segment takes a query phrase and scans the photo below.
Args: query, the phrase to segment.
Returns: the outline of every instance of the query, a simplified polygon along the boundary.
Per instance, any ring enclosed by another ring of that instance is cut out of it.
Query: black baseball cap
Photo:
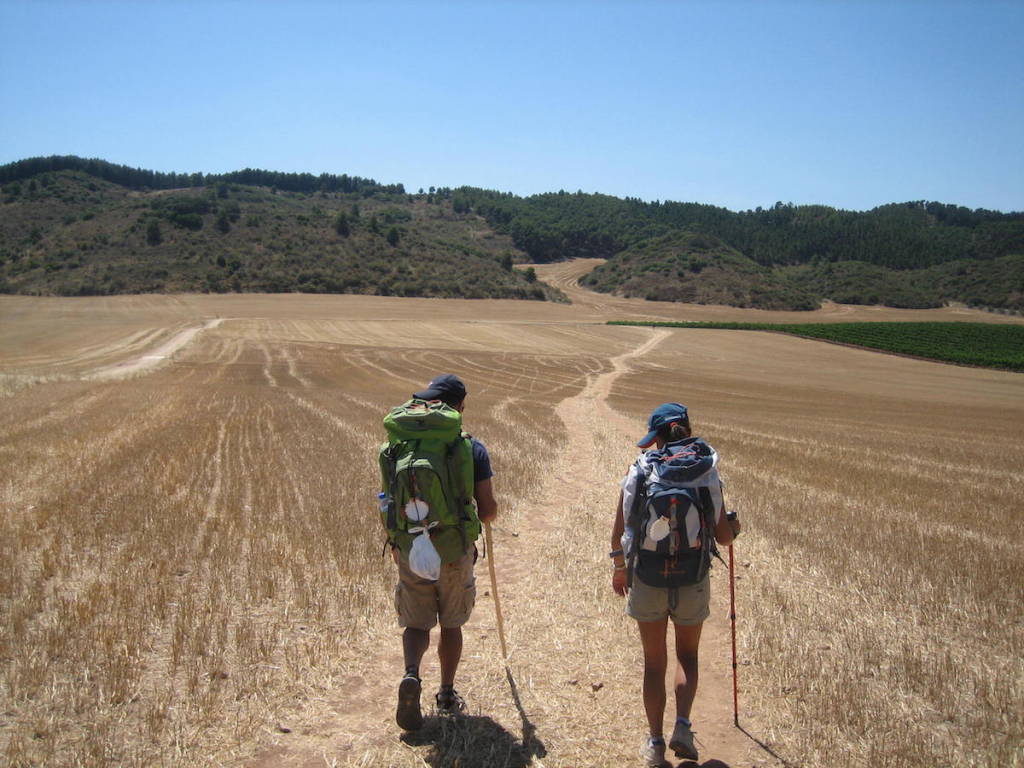
[[[432,379],[424,390],[413,394],[414,398],[422,400],[439,400],[451,406],[455,406],[465,399],[467,392],[463,381],[457,376],[453,374],[441,374]]]
[[[637,447],[646,448],[655,442],[659,430],[664,426],[675,423],[689,425],[687,407],[678,403],[666,403],[657,407],[650,416],[648,424],[648,432],[641,441],[637,443]]]

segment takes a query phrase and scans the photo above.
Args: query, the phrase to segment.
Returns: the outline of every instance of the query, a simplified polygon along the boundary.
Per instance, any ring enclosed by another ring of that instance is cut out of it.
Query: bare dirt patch
[[[101,379],[123,378],[141,372],[159,365],[176,352],[190,343],[199,332],[217,327],[223,320],[218,318],[206,321],[203,325],[191,327],[181,331],[155,348],[139,357],[101,368],[90,374],[88,378]]]

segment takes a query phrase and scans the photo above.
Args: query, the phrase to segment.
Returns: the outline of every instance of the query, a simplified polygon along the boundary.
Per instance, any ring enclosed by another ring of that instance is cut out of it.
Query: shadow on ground
[[[490,717],[459,714],[430,717],[426,719],[421,730],[404,734],[400,739],[410,746],[430,746],[429,753],[420,756],[424,763],[432,768],[523,768],[531,765],[534,757],[544,758],[547,754],[546,747],[536,734],[536,728],[530,720],[523,706],[516,681],[507,663],[505,669],[513,700],[521,720],[522,736],[521,741]]]
[[[427,754],[417,753],[425,764],[434,768],[524,768],[530,765],[534,756],[542,757],[547,754],[543,743],[538,739],[532,726],[524,729],[524,739],[521,741],[490,717],[465,715],[428,717],[421,730],[404,734],[400,740],[413,747],[430,746]]]
[[[753,734],[746,730],[743,726],[737,725],[737,728],[752,741],[756,744],[766,753],[776,760],[785,768],[800,768],[799,765],[788,760],[772,749],[772,747]]]

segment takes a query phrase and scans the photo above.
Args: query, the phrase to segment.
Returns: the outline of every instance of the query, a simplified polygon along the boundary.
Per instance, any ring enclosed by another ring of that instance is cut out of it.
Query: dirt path
[[[431,715],[438,674],[434,645],[423,661],[425,733],[403,736],[394,723],[395,689],[402,670],[400,631],[392,624],[370,628],[369,653],[337,680],[336,693],[317,703],[308,721],[279,738],[246,766],[394,765],[459,766],[618,766],[639,765],[638,750],[645,733],[640,695],[640,647],[634,623],[623,616],[623,601],[612,593],[606,551],[617,481],[635,455],[636,432],[644,426],[614,411],[606,402],[617,380],[668,336],[669,331],[637,329],[637,347],[609,361],[610,369],[590,377],[583,390],[557,404],[556,413],[565,428],[564,446],[532,495],[505,508],[494,526],[495,562],[510,655],[507,676],[502,667],[487,560],[477,563],[477,605],[465,631],[465,646],[457,684],[470,706],[464,734],[455,733]],[[720,614],[705,625],[701,687],[694,709],[701,758],[718,767],[741,765],[747,744],[732,726],[731,679],[728,674],[728,624]],[[485,751],[497,744],[507,751],[496,763]],[[501,476],[494,479],[501,503]],[[567,556],[566,541],[574,542]]]
[[[521,535],[503,542],[508,554],[502,552],[501,583],[516,584],[526,577],[527,553],[542,549],[542,540],[554,531],[570,531],[578,526],[573,508],[565,506],[565,498],[585,499],[583,507],[599,506],[615,495],[593,480],[601,477],[601,483],[615,483],[636,454],[634,444],[644,426],[610,408],[607,400],[618,379],[632,369],[633,363],[653,351],[670,334],[669,330],[649,331],[649,338],[630,352],[611,359],[612,371],[593,377],[580,394],[562,401],[555,410],[565,426],[567,441],[573,450],[563,452],[560,464],[553,468],[520,526]],[[733,726],[732,682],[727,660],[730,655],[728,625],[720,615],[705,624],[702,642],[701,682],[693,712],[702,760],[713,758],[729,766],[740,765],[749,743]],[[612,506],[597,513],[596,540],[587,544],[598,549],[602,557],[596,578],[607,581],[606,589],[610,594],[610,572],[604,557],[610,527]],[[633,634],[616,637],[609,651],[626,659],[631,654],[639,658],[639,638]],[[620,690],[612,707],[638,720],[643,716],[640,696],[623,696]],[[546,651],[541,640],[536,649],[520,646],[516,653],[521,657]],[[670,696],[667,711],[671,712],[672,671],[671,666],[666,686]],[[511,609],[511,615],[530,609],[525,605]],[[719,579],[714,589],[725,588],[725,579]],[[518,567],[504,564],[509,561],[525,564]],[[625,751],[631,754],[634,745],[630,742]],[[621,600],[614,610],[622,611]],[[666,728],[672,727],[668,718]]]

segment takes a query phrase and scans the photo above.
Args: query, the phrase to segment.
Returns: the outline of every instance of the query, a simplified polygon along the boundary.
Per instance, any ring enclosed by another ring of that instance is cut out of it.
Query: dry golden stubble
[[[111,390],[126,398],[117,408],[94,409],[83,403],[86,420],[60,424],[66,453],[54,452],[59,463],[74,449],[81,453],[79,478],[63,477],[42,526],[51,542],[41,557],[49,583],[56,581],[61,544],[71,549],[55,592],[60,601],[47,628],[49,664],[24,664],[11,670],[19,688],[41,689],[43,670],[64,700],[81,702],[45,748],[61,762],[74,752],[99,759],[145,762],[159,754],[189,755],[214,746],[228,721],[236,742],[253,740],[274,711],[295,711],[295,702],[329,688],[337,672],[322,674],[367,647],[361,633],[387,619],[389,572],[379,558],[378,540],[361,521],[377,474],[370,447],[380,441],[380,416],[387,404],[398,402],[448,360],[430,355],[407,373],[389,374],[396,361],[378,351],[309,362],[325,380],[345,382],[352,363],[371,362],[373,389],[318,390],[298,371],[306,365],[301,352],[281,353],[214,338],[183,360],[176,373],[188,376],[188,391],[179,391],[173,376],[157,374]],[[27,578],[23,604],[26,642],[44,622],[32,619],[47,609],[41,580]],[[504,414],[495,434],[523,432],[519,409]],[[560,379],[572,381],[562,360],[551,361],[548,389]],[[112,449],[85,451],[83,437],[96,431]],[[135,722],[142,744],[127,741],[126,730],[107,727],[113,722]],[[267,372],[285,390],[279,398],[266,395]],[[38,430],[19,439],[55,446]],[[513,369],[504,379],[511,385],[526,375]],[[492,370],[486,363],[471,367],[480,377]],[[89,655],[87,669],[76,676],[72,670]],[[393,381],[382,398],[379,380]],[[93,722],[75,721],[90,710]],[[41,743],[25,754],[43,754]],[[512,472],[526,482],[529,472]],[[481,414],[489,401],[480,395]]]
[[[126,764],[193,763],[199,754],[235,759],[286,735],[277,727],[322,722],[325,711],[347,712],[346,692],[378,670],[370,654],[398,647],[389,601],[391,565],[380,558],[380,537],[359,535],[361,516],[370,513],[376,470],[365,444],[378,442],[380,414],[440,370],[469,371],[468,425],[491,446],[506,507],[498,547],[508,545],[554,455],[564,450],[553,408],[638,332],[578,335],[578,355],[546,356],[345,346],[334,341],[285,345],[233,336],[226,327],[212,332],[168,370],[112,387],[118,401],[82,397],[66,401],[73,415],[51,429],[45,401],[15,395],[18,407],[36,408],[38,427],[16,434],[10,455],[27,457],[6,478],[23,520],[28,506],[43,508],[42,525],[18,525],[18,544],[3,555],[17,560],[17,590],[7,581],[3,618],[21,640],[50,648],[43,682],[34,682],[32,667],[4,667],[37,693],[19,699],[13,724],[0,731],[8,753],[56,765],[102,759]],[[968,455],[941,503],[928,505],[913,533],[923,552],[893,548],[873,531],[897,511],[941,492],[946,462],[932,455],[951,431],[916,431],[915,421],[941,423],[957,398],[937,391],[895,394],[878,378],[862,396],[825,365],[788,386],[781,371],[742,375],[699,351],[674,359],[658,356],[642,377],[622,380],[615,396],[641,425],[652,403],[681,396],[712,428],[708,435],[735,466],[729,492],[749,513],[748,568],[741,567],[741,627],[779,628],[768,638],[743,636],[748,660],[759,646],[768,650],[744,671],[752,714],[776,718],[763,731],[814,765],[853,749],[881,760],[914,756],[874,729],[879,723],[910,722],[909,744],[930,759],[961,738],[963,723],[978,727],[961,751],[973,762],[988,743],[993,755],[1020,736],[1011,701],[1020,699],[1019,634],[998,618],[1018,605],[1006,563],[1020,562],[1019,520],[1001,537],[992,531],[999,509],[1020,509],[1019,410],[965,409],[979,444],[998,448]],[[623,725],[605,736],[629,760],[637,723],[624,721],[618,700],[574,677],[552,691],[551,659],[604,677],[605,649],[588,643],[611,625],[629,633],[619,603],[586,577],[586,558],[567,573],[550,565],[591,550],[603,577],[607,513],[602,509],[576,549],[542,549],[535,572],[509,598],[510,633],[520,648],[550,635],[551,656],[519,653],[515,670],[524,707],[549,750],[548,765],[587,757],[569,724]],[[508,724],[521,722],[493,653],[497,643],[482,595],[466,690],[483,719],[467,760],[487,737],[509,746],[528,742]],[[342,732],[323,741],[325,755],[358,764],[419,764],[431,749]],[[612,619],[574,613],[584,640],[551,633],[558,616],[535,596],[562,579],[608,608]],[[867,436],[887,462],[912,467],[920,483],[882,484],[879,504],[864,510],[848,503],[871,485],[871,454],[854,435]],[[955,580],[941,580],[923,564],[956,549],[957,534],[980,548],[959,598]],[[869,550],[863,573],[837,579],[834,563],[851,563],[849,540],[806,535],[820,523],[822,507]],[[935,641],[938,611],[946,609],[961,627],[988,620],[988,637],[967,637],[960,652]],[[821,459],[790,441],[773,464],[771,435],[780,431],[812,443]],[[792,591],[767,588],[787,581],[776,562],[780,549],[795,566]],[[942,713],[946,720],[914,725],[956,686]],[[468,731],[449,727],[438,749],[452,750]],[[833,454],[852,466],[849,481],[829,464]],[[21,424],[20,414],[2,405],[0,423]],[[681,372],[701,385],[678,396]],[[910,609],[891,595],[897,589],[915,593]],[[857,698],[848,716],[833,705],[855,694]],[[178,662],[171,665],[173,630],[180,628]],[[936,523],[950,526],[949,536],[924,533]],[[39,482],[23,483],[21,471],[36,469]],[[861,606],[880,615],[868,622],[855,609]],[[900,369],[893,390],[913,379]],[[976,381],[956,374],[957,388]],[[993,389],[992,402],[1013,402]],[[140,638],[120,648],[122,634]],[[34,739],[40,722],[54,724]]]

